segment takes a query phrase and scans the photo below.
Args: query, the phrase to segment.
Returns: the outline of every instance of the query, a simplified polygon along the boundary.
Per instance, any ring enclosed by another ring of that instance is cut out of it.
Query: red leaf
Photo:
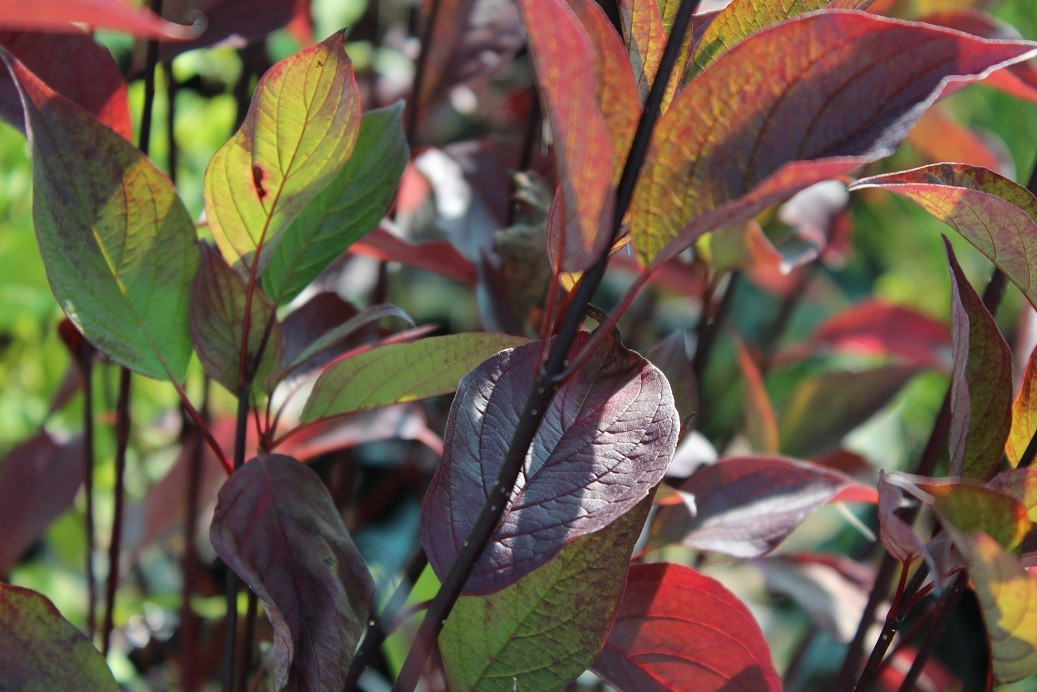
[[[746,435],[754,450],[766,454],[777,454],[780,448],[777,421],[774,410],[764,384],[763,376],[752,355],[740,340],[736,344],[738,363],[744,380],[743,409]]]
[[[953,118],[938,104],[926,112],[909,134],[907,141],[929,161],[934,162],[954,161],[992,170],[1010,177],[1014,171],[1014,164],[1006,145],[991,133],[985,132],[981,134],[961,124]]]
[[[640,100],[646,98],[656,74],[667,39],[667,30],[663,22],[658,3],[654,1],[636,0],[619,0],[619,11],[624,33],[625,42],[628,47],[629,57],[637,83]]]
[[[721,552],[740,557],[754,557],[768,553],[790,534],[809,514],[824,505],[834,502],[878,502],[876,489],[864,485],[839,472],[810,463],[779,457],[729,457],[713,464],[700,467],[679,489],[694,496],[697,511],[693,517],[683,508],[670,508],[660,511],[653,522],[654,543],[662,545],[674,542],[690,547]]]
[[[625,595],[611,632],[592,669],[615,688],[626,690],[716,690],[720,689],[781,690],[781,682],[769,655],[769,647],[758,625],[744,604],[718,582],[687,567],[671,564],[655,563],[631,566]]]
[[[920,24],[886,19],[859,12],[831,11],[802,16],[756,33],[730,49],[682,90],[653,133],[652,147],[633,202],[631,234],[643,264],[657,263],[678,255],[706,231],[744,219],[814,183],[840,176],[860,165],[888,155],[950,79],[975,79],[993,68],[1028,58],[1037,52],[1031,42],[992,42]]]
[[[221,488],[209,535],[216,553],[261,599],[276,634],[273,652],[276,689],[342,689],[350,662],[368,618],[374,589],[367,567],[348,534],[332,498],[318,476],[303,463],[282,455],[255,457],[234,473]]]
[[[382,260],[393,261],[442,275],[468,285],[475,285],[477,272],[474,265],[457,251],[450,243],[443,241],[429,241],[413,243],[398,237],[381,227],[379,227],[349,247],[349,253],[372,256]]]
[[[609,128],[598,106],[598,92],[602,79],[596,51],[576,15],[565,0],[520,0],[519,4],[527,27],[530,54],[541,99],[555,138],[555,149],[567,222],[563,268],[569,271],[584,270],[598,256],[608,238],[607,225],[611,223],[614,200],[612,189],[614,151],[610,139]]]
[[[952,332],[954,359],[951,383],[950,474],[985,481],[992,475],[1000,461],[1012,423],[1012,354],[993,318],[962,272],[946,237],[944,241],[952,274]]]
[[[679,423],[668,383],[658,369],[611,338],[557,391],[536,434],[503,518],[465,587],[468,594],[486,594],[502,589],[551,559],[568,542],[604,528],[647,496],[662,479],[676,445]],[[420,534],[430,563],[439,575],[444,575],[456,557],[494,483],[519,421],[522,405],[531,389],[542,343],[534,342],[490,357],[462,379],[448,417],[445,432],[446,450],[423,501]],[[580,331],[572,349],[582,349],[590,335]]]
[[[75,103],[127,139],[132,139],[132,128],[126,92],[126,86],[121,73],[110,53],[89,35],[72,33],[60,35],[7,31],[0,31],[0,44],[16,57],[32,72],[55,91]],[[0,116],[19,129],[25,127],[21,102],[9,75],[5,70],[0,76]]]
[[[43,533],[52,522],[71,506],[85,475],[85,465],[82,453],[82,440],[78,438],[60,444],[47,433],[42,432],[13,448],[0,465],[0,539],[0,575],[5,575],[21,556]]]
[[[80,29],[74,23],[80,23],[92,28],[100,28],[129,33],[137,37],[159,40],[182,40],[194,37],[196,33],[192,27],[180,26],[163,20],[153,13],[124,0],[34,0],[29,4],[14,0],[1,0],[0,5],[0,27],[8,29],[79,33]]]

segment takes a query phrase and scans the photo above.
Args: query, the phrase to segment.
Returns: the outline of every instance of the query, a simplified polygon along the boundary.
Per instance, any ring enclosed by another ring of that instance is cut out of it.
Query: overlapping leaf
[[[1019,389],[1013,400],[1011,412],[1012,422],[1005,448],[1005,453],[1010,463],[1014,466],[1018,465],[1031,441],[1037,433],[1037,347],[1032,352],[1022,375]]]
[[[241,276],[232,270],[214,248],[203,243],[201,265],[194,281],[190,319],[191,336],[201,362],[208,375],[234,393],[247,381],[260,382],[280,364],[282,338],[279,324],[275,318],[274,308],[258,288],[254,288],[250,300],[247,288]],[[242,353],[242,342],[247,342],[247,349]],[[248,332],[245,336],[246,323]]]
[[[290,301],[349,247],[352,242],[376,228],[393,200],[409,156],[401,122],[402,102],[393,106],[369,112],[361,119],[356,144],[338,175],[310,202],[287,228],[271,256],[269,265],[263,275],[262,284],[273,302],[280,305]]]
[[[951,250],[949,243],[944,239],[952,275],[952,335],[954,358],[951,387],[950,474],[986,481],[999,464],[1012,423],[1012,355],[1009,347],[982,300],[968,282]]]
[[[878,502],[877,492],[842,473],[813,464],[780,457],[733,457],[700,467],[678,489],[695,497],[695,513],[678,506],[661,509],[653,521],[653,544],[662,546],[674,542],[700,549],[722,552],[740,557],[753,557],[765,554],[777,546],[811,513],[825,504],[836,502]]]
[[[600,531],[569,542],[553,559],[503,590],[486,596],[461,596],[450,614],[439,640],[451,689],[560,689],[588,668],[602,648],[623,594],[630,555],[652,502],[647,498],[641,504]],[[550,646],[544,647],[543,633],[550,632]]]
[[[273,455],[253,458],[229,478],[221,489],[209,533],[216,553],[259,597],[275,631],[274,652],[274,676],[277,689],[342,689],[350,662],[368,618],[374,586],[365,564],[353,543],[331,497],[320,478],[304,464],[287,456]]]
[[[555,151],[567,221],[563,269],[577,272],[590,265],[602,250],[608,236],[605,226],[611,221],[614,198],[611,188],[613,176],[613,150],[608,126],[598,106],[598,88],[602,81],[597,54],[578,18],[566,0],[519,0],[530,41],[529,49],[541,99],[554,135]]]
[[[453,392],[464,375],[477,365],[502,350],[526,344],[526,339],[502,334],[484,333],[469,333],[424,339],[413,343],[382,346],[334,363],[323,372],[312,390],[301,417],[303,422],[311,422],[319,419]]]
[[[154,378],[183,380],[192,350],[187,323],[190,288],[199,260],[193,223],[170,181],[129,142],[47,87],[9,54],[6,59],[21,93],[33,162],[34,198],[33,214],[39,247],[54,295],[67,315],[88,340],[124,366]]]
[[[657,264],[677,255],[708,230],[744,219],[810,185],[837,176],[890,153],[949,79],[974,79],[997,67],[1025,59],[1037,53],[1033,43],[985,41],[956,32],[854,12],[832,11],[805,15],[758,32],[730,49],[682,90],[656,128],[649,156],[633,202],[631,236],[643,264]]]
[[[769,647],[752,615],[741,601],[715,580],[684,566],[657,563],[633,565],[630,570],[626,592],[614,625],[603,650],[593,665],[593,670],[612,686],[624,690],[723,689],[782,690],[781,682],[769,655]]]
[[[476,281],[477,271],[474,265],[467,259],[449,242],[436,240],[413,243],[403,239],[379,227],[353,245],[350,249],[352,253],[370,256],[387,261],[399,262],[403,264],[439,274],[467,285],[474,285]]]
[[[987,483],[988,487],[1004,492],[1014,497],[1023,503],[1031,522],[1037,522],[1037,467],[1031,467],[1007,470],[998,474]]]
[[[29,589],[0,582],[0,688],[15,690],[82,690],[115,691],[119,689],[105,661],[82,634],[62,616],[50,601],[42,595]]]
[[[202,16],[205,30],[193,40],[176,43],[164,43],[160,48],[159,55],[162,60],[171,60],[182,52],[217,45],[228,45],[240,48],[258,42],[269,34],[294,22],[303,21],[309,23],[309,3],[304,0],[164,0],[162,4],[162,15],[168,20],[179,23],[192,23]],[[313,42],[312,38],[301,43],[305,46]]]
[[[656,74],[672,23],[672,14],[669,28],[664,22],[659,4],[654,0],[619,0],[619,11],[629,58],[636,80],[641,102],[646,98]]]
[[[468,594],[485,594],[504,588],[553,558],[565,545],[580,536],[599,531],[635,506],[661,481],[676,445],[679,423],[668,383],[660,372],[640,356],[628,350],[612,335],[569,380],[560,385],[534,438],[501,521],[464,587]],[[450,410],[445,432],[446,449],[422,504],[421,539],[430,563],[439,575],[445,573],[459,552],[495,482],[534,380],[540,344],[532,343],[490,358],[463,378]],[[581,349],[590,336],[580,331],[573,348]]]
[[[308,203],[336,178],[352,151],[357,137],[360,119],[359,96],[351,62],[344,51],[342,33],[336,33],[326,40],[276,63],[258,83],[244,123],[234,136],[212,157],[205,175],[206,213],[214,239],[228,263],[259,276],[269,262],[285,230]]]
[[[737,342],[737,358],[744,382],[743,403],[743,412],[746,436],[755,451],[766,454],[778,454],[780,446],[776,415],[765,387],[763,376],[752,355],[743,343]]]
[[[75,32],[80,30],[73,24],[80,23],[92,28],[101,28],[130,33],[136,37],[160,40],[181,40],[193,37],[195,33],[192,27],[181,26],[167,22],[148,10],[123,0],[33,0],[31,7],[10,0],[0,3],[0,28],[39,31]]]

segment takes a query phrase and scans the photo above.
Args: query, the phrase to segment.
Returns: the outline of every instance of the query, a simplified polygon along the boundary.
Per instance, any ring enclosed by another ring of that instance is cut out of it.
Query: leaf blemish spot
[[[266,195],[267,193],[263,185],[264,173],[261,167],[257,166],[253,166],[252,170],[253,178],[253,183],[259,198],[262,200]]]

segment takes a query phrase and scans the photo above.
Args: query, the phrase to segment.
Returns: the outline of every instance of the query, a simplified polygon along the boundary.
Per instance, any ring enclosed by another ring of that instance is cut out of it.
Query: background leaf
[[[462,596],[451,612],[439,640],[448,678],[453,689],[561,689],[589,667],[601,650],[622,598],[631,553],[652,503],[647,497],[642,503],[600,531],[570,541],[553,559],[503,590],[487,596]],[[550,631],[550,646],[545,647],[541,636]]]
[[[104,660],[87,639],[59,613],[52,603],[42,595],[32,590],[0,582],[0,688],[16,690],[118,690],[116,683]]]
[[[410,154],[400,122],[404,105],[400,102],[393,106],[368,112],[361,118],[356,144],[340,172],[300,213],[285,231],[262,278],[262,285],[274,303],[280,305],[290,301],[322,272],[356,240],[375,229],[391,205]]]
[[[755,557],[770,552],[810,514],[823,505],[834,502],[878,502],[876,489],[864,485],[839,472],[813,464],[780,457],[754,457],[733,457],[699,467],[691,477],[679,486],[679,490],[694,496],[696,511],[692,516],[685,507],[675,506],[660,509],[652,523],[653,544],[659,546],[675,543],[704,550],[711,550],[741,557]]]
[[[602,529],[639,503],[662,479],[676,445],[679,423],[668,384],[660,371],[638,355],[624,348],[613,335],[572,377],[560,385],[535,436],[501,522],[465,584],[466,594],[487,594],[506,587],[554,557],[570,540]],[[532,387],[540,344],[535,342],[493,356],[463,378],[452,404],[444,433],[445,452],[423,500],[420,529],[422,543],[436,574],[444,574],[456,557],[492,487],[519,420],[522,407]],[[580,331],[572,348],[578,352],[590,336]]]
[[[851,190],[878,188],[893,192],[912,201],[953,228],[1002,270],[1009,279],[1017,285],[1033,306],[1037,306],[1037,284],[1032,278],[1037,272],[1037,198],[1024,187],[989,170],[961,164],[942,163],[896,173],[863,178],[851,186]]]
[[[1019,389],[1012,402],[1011,417],[1012,422],[1009,435],[1006,441],[1005,453],[1012,467],[1018,466],[1020,460],[1033,437],[1037,432],[1037,347],[1031,353],[1021,377]]]
[[[154,378],[183,380],[192,349],[187,327],[190,284],[199,263],[193,223],[169,180],[137,148],[43,84],[20,63],[9,56],[5,58],[21,92],[33,162],[34,205],[33,214],[39,246],[54,295],[70,319],[89,341],[125,367]]]
[[[73,23],[84,24],[92,28],[101,28],[129,33],[137,37],[159,40],[181,40],[193,37],[195,33],[191,27],[181,26],[167,22],[148,10],[123,0],[34,0],[30,9],[18,2],[0,2],[0,26],[13,29],[62,32],[78,30]]]
[[[354,148],[360,120],[360,103],[352,65],[344,50],[342,32],[337,32],[323,42],[299,52],[274,65],[257,84],[245,121],[235,134],[212,158],[205,174],[206,213],[214,239],[229,264],[262,274],[284,231],[308,203],[336,178]]]
[[[262,601],[275,632],[274,649],[274,673],[277,689],[342,689],[349,664],[369,616],[374,586],[365,564],[347,532],[335,504],[319,477],[304,464],[289,456],[273,455],[256,457],[232,474],[220,491],[209,534],[216,552]]]
[[[423,339],[413,343],[382,346],[334,363],[323,372],[312,390],[301,417],[302,422],[311,422],[319,419],[453,392],[464,375],[477,365],[503,349],[516,347],[527,342],[524,338],[492,333],[469,333]]]
[[[631,566],[623,602],[603,650],[592,669],[616,689],[645,691],[683,689],[726,689],[781,690],[781,682],[769,655],[769,648],[758,625],[744,604],[718,582],[687,567],[673,564],[654,563]]]
[[[643,264],[659,263],[677,255],[708,230],[742,220],[812,184],[844,174],[862,164],[888,155],[939,93],[947,79],[980,77],[993,67],[1029,58],[1037,51],[1029,42],[991,42],[920,24],[898,22],[858,12],[835,11],[805,15],[758,32],[732,48],[682,89],[654,131],[652,147],[632,204],[631,236]]]

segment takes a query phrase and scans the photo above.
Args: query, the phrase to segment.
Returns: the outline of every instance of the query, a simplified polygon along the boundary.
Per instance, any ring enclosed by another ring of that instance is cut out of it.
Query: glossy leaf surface
[[[4,537],[0,544],[0,575],[7,574],[20,557],[59,515],[71,507],[85,475],[85,465],[80,437],[61,444],[46,432],[41,432],[10,451],[0,464],[0,536]]]
[[[888,155],[941,90],[946,79],[980,77],[992,68],[1030,57],[1036,51],[1030,42],[988,42],[955,32],[853,12],[834,11],[804,15],[756,33],[733,47],[693,80],[680,93],[655,129],[650,153],[632,205],[631,236],[643,264],[658,263],[678,255],[706,231],[744,219],[810,185],[845,173],[862,164]]]
[[[1032,570],[1025,569],[1017,558],[1000,546],[997,541],[982,533],[977,533],[958,540],[958,547],[964,554],[990,639],[994,673],[1002,682],[1011,682],[1023,679],[1037,671],[1037,577]]]
[[[0,688],[15,690],[83,690],[114,691],[119,689],[103,658],[85,637],[69,622],[64,618],[47,598],[32,590],[0,582]]]
[[[462,596],[454,607],[439,640],[451,689],[559,689],[571,682],[590,666],[602,647],[623,595],[630,555],[651,504],[649,499],[600,531],[576,539],[566,545],[551,561],[499,592],[485,596]],[[550,646],[544,647],[543,633],[551,632]]]
[[[306,206],[285,231],[262,278],[262,284],[274,304],[284,304],[291,300],[347,249],[352,242],[373,230],[388,210],[395,195],[409,155],[402,128],[402,102],[394,106],[369,112],[361,119],[355,147],[338,175]]]
[[[453,392],[464,375],[481,362],[502,350],[526,343],[526,339],[502,334],[482,333],[469,333],[423,339],[414,343],[383,346],[334,363],[323,372],[312,390],[301,417],[303,422],[311,422],[319,419]]]
[[[100,28],[129,33],[137,37],[161,40],[181,40],[193,37],[196,33],[192,28],[167,22],[148,10],[125,0],[33,0],[30,12],[22,3],[11,0],[0,2],[0,26],[12,29],[55,32],[78,32],[79,28],[72,23],[79,23],[94,28]]]
[[[229,264],[258,276],[269,262],[283,233],[308,203],[335,179],[352,152],[360,122],[360,103],[352,65],[344,50],[342,33],[337,32],[323,42],[295,54],[274,65],[258,83],[243,125],[213,157],[205,173],[206,213],[214,239]]]
[[[80,33],[58,34],[6,31],[0,31],[0,43],[48,86],[85,110],[128,140],[132,139],[132,128],[125,82],[119,69],[108,50],[99,44],[89,35]],[[24,129],[24,119],[21,101],[9,73],[5,70],[0,76],[0,116],[19,129]]]
[[[369,616],[374,587],[365,563],[350,538],[336,506],[320,478],[304,464],[287,456],[273,455],[253,458],[231,476],[220,490],[209,535],[216,553],[261,599],[275,633],[273,658],[276,689],[341,689],[356,646]]]
[[[1012,422],[1012,361],[1011,350],[982,300],[969,283],[945,239],[945,244],[952,275],[952,334],[954,357],[951,387],[950,474],[986,481],[999,464]]]
[[[1012,422],[1005,448],[1005,453],[1009,461],[1013,466],[1017,466],[1024,453],[1037,431],[1037,347],[1031,353],[1021,377],[1019,389],[1013,400],[1011,414]]]
[[[781,682],[769,655],[769,647],[752,615],[741,601],[718,582],[687,567],[673,564],[634,564],[630,570],[626,591],[613,629],[592,669],[616,689],[640,691],[710,689],[782,690]]]
[[[578,272],[591,264],[607,240],[607,234],[601,231],[611,219],[614,200],[610,190],[613,173],[613,149],[607,124],[598,106],[598,87],[602,80],[595,50],[576,15],[565,0],[520,0],[519,4],[530,40],[529,50],[541,100],[555,139],[555,151],[567,221],[563,269]]]
[[[280,362],[282,343],[280,327],[274,316],[274,308],[259,289],[255,289],[249,301],[247,287],[241,277],[228,266],[217,250],[203,243],[201,265],[193,284],[190,323],[191,335],[199,358],[207,374],[233,393],[246,381],[239,376],[245,371],[253,375],[252,382],[261,382]],[[242,345],[248,312],[246,363],[242,365]],[[262,348],[262,358],[258,363],[254,361]]]
[[[21,89],[33,163],[34,202],[33,213],[38,243],[53,293],[66,314],[89,341],[124,366],[153,378],[183,380],[192,349],[187,325],[190,286],[199,262],[193,223],[170,181],[136,147],[46,86],[10,57],[6,58]]]
[[[1037,244],[1037,198],[1022,186],[989,170],[959,164],[936,164],[897,173],[870,177],[859,180],[850,189],[880,188],[893,192],[914,202],[952,227],[999,267],[1012,282],[1016,284],[1033,305],[1037,306]]]
[[[677,506],[661,510],[653,522],[653,544],[662,546],[673,542],[699,549],[717,551],[740,557],[754,557],[768,553],[790,534],[807,516],[825,504],[836,502],[858,502],[875,503],[878,499],[875,489],[861,484],[842,473],[813,464],[780,457],[733,457],[700,467],[678,489],[695,497],[696,512],[692,515],[687,509]]]
[[[635,506],[661,481],[676,445],[679,424],[668,382],[654,366],[624,347],[613,334],[570,379],[560,385],[534,438],[501,521],[469,577],[465,592],[484,595],[508,586],[554,557],[565,545],[580,536],[599,531]],[[429,561],[438,574],[444,574],[456,557],[493,485],[511,441],[533,381],[540,344],[532,343],[491,357],[463,378],[451,407],[445,431],[445,453],[422,503],[420,536]],[[572,348],[579,350],[590,336],[580,331]]]

